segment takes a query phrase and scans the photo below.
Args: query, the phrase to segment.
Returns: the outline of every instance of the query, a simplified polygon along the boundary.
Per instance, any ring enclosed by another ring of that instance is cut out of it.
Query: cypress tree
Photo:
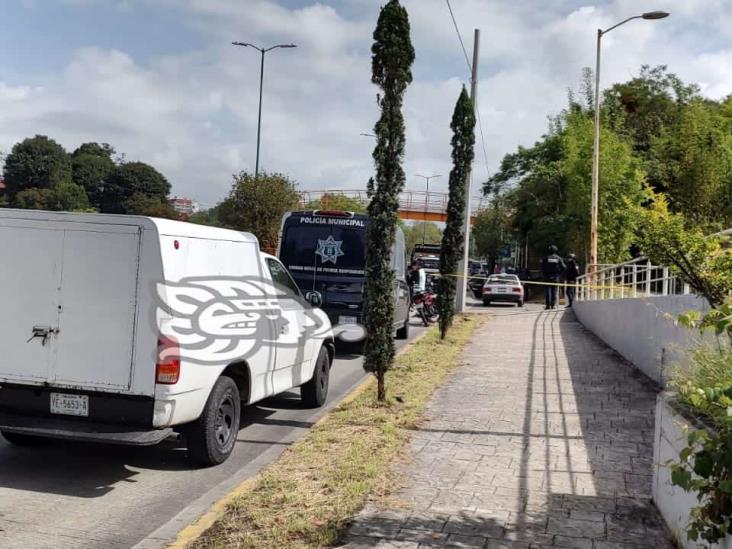
[[[410,26],[407,12],[398,0],[390,0],[381,10],[375,31],[372,49],[372,82],[382,89],[377,98],[382,113],[374,129],[378,141],[373,153],[375,165],[375,177],[370,187],[372,194],[368,210],[369,220],[364,297],[364,321],[367,333],[365,346],[364,369],[374,374],[378,382],[377,397],[380,402],[385,400],[385,375],[393,362],[395,351],[392,335],[394,312],[393,292],[394,274],[390,265],[390,255],[396,232],[398,212],[398,196],[404,186],[405,176],[401,165],[405,147],[405,127],[402,112],[403,96],[412,79],[411,68],[415,55],[410,36]]]
[[[449,178],[449,193],[446,224],[442,239],[440,259],[441,287],[438,296],[439,325],[441,338],[444,339],[453,320],[456,288],[456,278],[453,276],[456,272],[464,250],[463,228],[465,219],[465,197],[467,182],[474,156],[474,129],[476,120],[472,101],[464,86],[455,107],[451,125],[453,135],[451,143],[453,166]]]

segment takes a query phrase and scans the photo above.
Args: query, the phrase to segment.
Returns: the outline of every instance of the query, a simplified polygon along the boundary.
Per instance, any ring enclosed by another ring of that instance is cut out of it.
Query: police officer
[[[576,260],[576,256],[574,253],[570,253],[565,263],[566,267],[565,275],[565,279],[568,285],[567,286],[566,293],[568,301],[568,308],[572,308],[576,295],[576,282],[580,274],[580,270]]]
[[[543,258],[541,264],[544,281],[548,283],[545,290],[545,309],[552,309],[556,308],[557,302],[557,293],[559,280],[566,268],[563,260],[558,254],[558,248],[554,245],[549,246],[549,254]]]

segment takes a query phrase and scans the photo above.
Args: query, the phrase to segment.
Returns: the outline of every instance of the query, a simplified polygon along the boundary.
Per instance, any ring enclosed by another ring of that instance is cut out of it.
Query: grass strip
[[[348,526],[350,519],[362,509],[368,497],[387,495],[396,485],[391,465],[405,451],[410,429],[418,426],[428,399],[450,371],[459,365],[459,355],[482,318],[457,316],[446,341],[440,341],[437,329],[432,327],[428,333],[396,358],[395,366],[387,375],[388,403],[376,403],[374,382],[354,398],[344,401],[259,475],[250,490],[237,497],[227,508],[223,516],[200,537],[189,545],[190,549],[215,548],[307,548],[333,546]]]

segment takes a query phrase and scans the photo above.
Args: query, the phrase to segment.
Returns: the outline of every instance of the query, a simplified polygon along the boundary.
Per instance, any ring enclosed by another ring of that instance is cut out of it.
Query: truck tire
[[[221,376],[216,382],[208,398],[201,416],[187,428],[186,434],[189,458],[196,463],[206,466],[217,465],[224,462],[232,453],[237,437],[240,423],[241,409],[240,394],[234,381],[226,376]]]
[[[39,446],[49,443],[48,439],[41,437],[11,432],[2,431],[1,433],[3,438],[11,444],[19,446]]]
[[[320,407],[326,402],[328,390],[329,382],[330,362],[328,353],[325,347],[321,347],[311,380],[301,386],[301,398],[303,403],[308,407],[315,408]]]
[[[396,339],[405,340],[409,338],[409,321],[410,317],[409,312],[406,318],[402,327],[397,330],[396,335]]]

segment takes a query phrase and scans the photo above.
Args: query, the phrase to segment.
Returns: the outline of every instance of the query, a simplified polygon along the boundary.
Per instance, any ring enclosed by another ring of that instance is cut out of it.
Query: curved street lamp
[[[262,105],[263,80],[264,72],[264,57],[266,53],[272,50],[280,48],[296,48],[296,44],[283,44],[272,46],[268,48],[262,48],[252,44],[248,43],[234,41],[231,45],[246,47],[250,47],[255,49],[261,53],[260,78],[259,110],[258,115],[257,143],[255,171],[255,180],[258,179],[259,166],[260,150],[261,127]]]
[[[427,211],[429,195],[429,183],[431,179],[438,178],[442,176],[440,174],[427,176],[419,174],[415,174],[416,177],[422,178],[426,180],[426,189],[425,206],[423,218],[423,240],[422,244],[425,244],[426,237],[427,215]]]
[[[598,258],[597,242],[598,238],[598,208],[599,196],[600,126],[600,102],[599,98],[600,88],[600,78],[601,42],[602,36],[616,28],[634,19],[656,20],[668,17],[670,13],[662,11],[653,11],[630,17],[604,30],[598,28],[597,35],[597,53],[595,74],[596,78],[595,87],[595,100],[594,143],[593,152],[591,222],[591,240],[589,264],[591,274],[596,271]]]

